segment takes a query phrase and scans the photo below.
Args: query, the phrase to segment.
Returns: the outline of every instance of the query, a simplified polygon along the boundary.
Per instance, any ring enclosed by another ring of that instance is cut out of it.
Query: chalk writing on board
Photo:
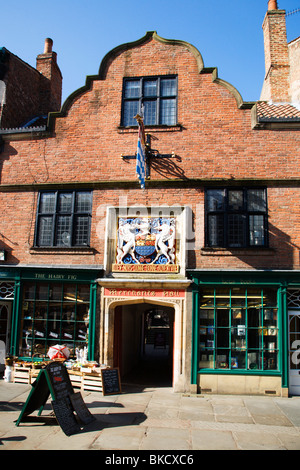
[[[102,385],[103,391],[103,395],[116,394],[121,393],[120,377],[118,368],[114,368],[116,369],[101,369]]]

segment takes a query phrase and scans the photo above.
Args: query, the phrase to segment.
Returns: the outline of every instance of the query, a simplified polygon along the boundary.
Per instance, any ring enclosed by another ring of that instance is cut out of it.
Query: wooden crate
[[[103,391],[102,386],[102,379],[100,374],[95,374],[83,373],[82,376],[82,390],[87,391],[96,391],[101,392]]]
[[[70,370],[68,370],[69,375],[71,383],[74,389],[75,388],[82,388],[82,374],[79,372],[74,371]]]
[[[26,383],[30,384],[31,382],[31,369],[30,367],[26,367],[14,366],[13,373],[13,382],[18,383]]]

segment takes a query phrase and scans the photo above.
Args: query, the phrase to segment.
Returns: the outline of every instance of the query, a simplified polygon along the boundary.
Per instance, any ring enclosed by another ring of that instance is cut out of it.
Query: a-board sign
[[[45,369],[47,372],[52,385],[55,396],[55,400],[57,401],[63,398],[67,397],[74,392],[70,379],[69,375],[65,366],[60,362],[53,361],[48,364]]]
[[[84,424],[88,424],[95,420],[94,416],[92,415],[88,409],[88,408],[85,403],[80,392],[76,392],[70,396],[71,403],[74,410],[75,410],[78,417],[80,421]]]
[[[56,400],[52,401],[51,404],[57,420],[61,428],[66,435],[69,436],[80,432],[80,426],[73,412],[70,402],[67,398],[62,398],[64,399]]]
[[[104,395],[118,394],[121,393],[120,377],[119,370],[118,368],[115,368],[111,369],[101,369],[102,386],[103,394]]]
[[[57,420],[64,433],[69,436],[79,432],[81,428],[79,422],[86,424],[92,422],[95,418],[91,415],[82,398],[80,392],[74,393],[70,378],[66,368],[62,363],[54,361],[48,364],[45,368],[41,370],[36,380],[32,385],[32,389],[16,423],[17,427],[21,422],[26,421],[27,416],[37,410],[39,410],[38,416],[40,415],[50,395],[52,399],[51,404]]]

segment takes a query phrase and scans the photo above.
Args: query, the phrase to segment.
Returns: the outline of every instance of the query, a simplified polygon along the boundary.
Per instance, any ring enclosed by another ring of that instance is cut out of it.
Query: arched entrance
[[[175,319],[174,308],[170,306],[147,303],[131,303],[116,306],[114,310],[114,336],[113,359],[114,367],[119,367],[120,372],[123,383],[129,383],[147,386],[172,386],[173,372],[174,317]]]

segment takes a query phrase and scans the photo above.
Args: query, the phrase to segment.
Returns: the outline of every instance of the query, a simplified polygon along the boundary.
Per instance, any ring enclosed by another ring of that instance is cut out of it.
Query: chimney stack
[[[57,54],[52,50],[53,44],[53,40],[50,38],[46,38],[44,45],[44,53],[37,55],[36,68],[41,73],[40,82],[40,114],[46,114],[52,111],[59,111],[61,107],[62,83],[62,75],[57,63]]]
[[[269,0],[268,5],[268,9],[263,24],[265,63],[265,77],[260,99],[262,100],[276,102],[290,102],[290,95],[289,91],[290,87],[289,78],[290,70],[288,44],[287,43],[285,11],[277,9],[277,0]]]

